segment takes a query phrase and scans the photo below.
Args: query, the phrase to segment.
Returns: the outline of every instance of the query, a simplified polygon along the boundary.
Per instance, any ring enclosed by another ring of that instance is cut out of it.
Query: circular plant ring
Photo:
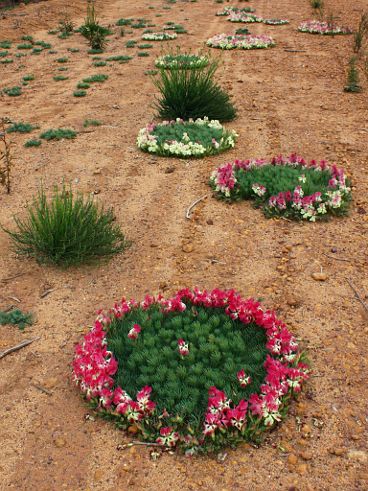
[[[277,217],[282,216],[293,219],[314,221],[328,218],[331,215],[346,215],[351,198],[350,182],[342,168],[323,160],[319,162],[313,160],[308,164],[306,160],[295,154],[288,157],[279,156],[269,159],[236,160],[232,163],[226,163],[213,172],[210,178],[210,184],[218,198],[234,201],[244,199],[254,199],[256,207],[262,208],[266,217]]]
[[[158,57],[155,61],[155,66],[159,68],[170,69],[170,70],[179,69],[197,69],[206,67],[209,63],[209,59],[208,56],[191,54],[168,54]]]
[[[170,447],[179,446],[189,452],[216,450],[227,445],[235,445],[242,441],[258,441],[265,430],[274,427],[285,415],[292,396],[298,393],[309,372],[304,353],[300,351],[294,337],[272,311],[262,309],[259,303],[251,299],[244,299],[233,290],[223,291],[215,288],[212,292],[184,289],[170,299],[147,297],[141,302],[123,300],[105,314],[100,312],[93,327],[76,349],[73,367],[75,381],[86,398],[100,414],[116,421],[120,427],[138,435],[144,440]]]
[[[175,33],[161,32],[156,32],[152,33],[146,33],[142,35],[142,39],[144,40],[153,41],[159,41],[172,40],[177,38],[177,34]]]
[[[264,20],[262,18],[257,16],[253,14],[248,13],[239,11],[240,12],[231,11],[229,14],[228,21],[236,23],[260,23]]]
[[[239,8],[230,6],[226,6],[222,11],[218,11],[216,14],[216,16],[227,16],[231,14],[232,13],[242,13],[247,14],[255,12],[255,9],[251,7],[249,7]]]
[[[301,23],[298,27],[298,31],[305,33],[325,35],[335,35],[352,34],[352,29],[344,27],[340,27],[332,23],[315,20],[308,20],[310,21],[305,21]]]
[[[215,36],[207,40],[207,45],[214,48],[225,49],[223,50],[240,49],[246,50],[255,49],[263,49],[275,46],[275,44],[272,38],[268,36],[264,35],[255,35],[247,34],[243,35],[239,34],[226,34],[222,33]]]
[[[185,121],[178,119],[175,121],[168,121],[158,124],[151,123],[144,128],[140,130],[137,139],[137,146],[143,151],[163,156],[192,157],[200,157],[217,154],[235,146],[237,135],[234,130],[227,130],[216,120],[208,120],[208,118]]]

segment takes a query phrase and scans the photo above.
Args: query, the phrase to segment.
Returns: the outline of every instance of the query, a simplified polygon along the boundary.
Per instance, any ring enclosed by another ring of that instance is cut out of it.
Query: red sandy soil
[[[251,32],[273,34],[278,46],[271,50],[216,52],[224,60],[217,79],[231,92],[240,116],[230,126],[240,134],[236,148],[225,155],[193,161],[155,157],[140,152],[134,144],[137,133],[153,116],[154,86],[144,72],[151,68],[162,47],[157,42],[147,58],[134,57],[128,64],[94,68],[84,39],[77,33],[65,41],[46,33],[57,25],[66,3],[57,0],[17,7],[0,15],[0,38],[14,40],[13,55],[22,35],[28,34],[51,43],[58,54],[28,55],[0,68],[0,89],[17,85],[25,74],[32,73],[36,76],[19,98],[0,96],[1,114],[15,121],[25,121],[41,126],[32,136],[48,128],[71,127],[81,132],[74,141],[44,142],[40,148],[27,149],[22,146],[29,135],[11,134],[15,159],[12,194],[0,193],[0,223],[11,228],[13,214],[23,215],[26,202],[31,200],[42,180],[47,190],[64,178],[78,191],[98,194],[99,201],[114,206],[120,224],[133,245],[106,265],[67,270],[37,265],[34,261],[16,257],[6,234],[0,231],[0,309],[13,305],[34,313],[37,321],[23,332],[12,326],[0,326],[0,351],[25,339],[40,336],[33,344],[0,360],[0,490],[171,490],[325,490],[344,491],[368,489],[366,350],[367,314],[346,280],[351,280],[367,303],[368,161],[368,135],[367,86],[362,75],[363,94],[344,94],[345,69],[352,52],[352,36],[320,37],[296,32],[297,23],[314,16],[308,0],[253,1],[259,16],[287,18],[292,22],[286,26],[250,25]],[[154,462],[147,447],[118,448],[131,440],[105,421],[88,419],[89,412],[69,378],[74,346],[94,319],[97,308],[107,308],[124,295],[141,298],[147,293],[173,293],[177,288],[197,285],[203,288],[235,288],[245,296],[257,296],[281,316],[309,350],[315,373],[284,424],[269,436],[259,449],[246,445],[228,452],[223,462],[211,457],[188,458],[167,452]],[[247,202],[228,205],[212,198],[206,181],[216,165],[232,159],[268,156],[295,151],[307,158],[325,158],[343,165],[353,179],[354,200],[349,217],[318,224],[268,220]],[[167,21],[181,22],[190,33],[179,38],[184,47],[200,49],[211,35],[238,29],[214,13],[225,5],[203,0],[192,3],[179,1],[166,11],[162,0],[106,1],[97,6],[101,22],[113,26],[120,17],[146,17],[161,27]],[[367,3],[363,0],[347,3],[340,0],[326,0],[326,13],[333,12],[340,24],[355,27]],[[109,38],[106,55],[136,54],[137,49],[125,49],[127,39],[139,39],[142,31],[135,30],[120,38],[120,28],[115,28],[116,34]],[[97,72],[109,74],[108,82],[93,85],[84,99],[71,96],[78,81]],[[76,0],[68,10],[77,26],[83,22],[86,2]],[[192,220],[185,219],[185,210],[194,200],[208,192],[209,197],[196,207]],[[82,131],[85,118],[102,120],[103,126]],[[68,72],[58,72],[56,58],[69,56]],[[53,76],[61,73],[70,76],[66,82],[53,82]],[[324,271],[326,281],[315,281],[311,274]],[[80,47],[80,53],[68,53],[67,47]]]

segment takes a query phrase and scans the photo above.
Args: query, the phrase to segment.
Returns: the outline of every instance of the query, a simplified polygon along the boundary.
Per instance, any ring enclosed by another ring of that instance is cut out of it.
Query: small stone
[[[289,465],[293,465],[297,464],[298,460],[298,458],[295,454],[291,454],[289,455],[287,460]]]
[[[127,431],[129,432],[127,433],[136,434],[138,431],[138,429],[136,425],[131,425],[132,426],[129,426]]]
[[[307,472],[308,468],[309,467],[305,464],[301,464],[297,466],[297,472],[302,475],[303,475]]]
[[[66,441],[61,437],[58,437],[54,439],[54,443],[57,448],[61,448],[65,446],[66,445]]]
[[[169,166],[171,167],[167,167],[164,172],[166,173],[164,174],[169,174],[174,172],[177,169],[173,166]]]
[[[97,469],[94,474],[94,480],[99,481],[103,478],[104,474],[104,471],[101,469]]]
[[[311,452],[307,451],[303,451],[305,452],[301,452],[300,455],[302,459],[307,461],[312,460],[313,456]]]
[[[47,379],[41,384],[47,389],[51,389],[54,388],[57,384],[58,383],[58,379],[55,377],[51,377]]]
[[[368,462],[368,453],[364,451],[360,450],[349,450],[347,454],[347,456],[349,459],[363,463],[364,463]]]
[[[207,219],[206,223],[209,225],[213,225],[214,223],[212,219],[210,218],[208,219]]]
[[[311,276],[315,281],[319,281],[323,282],[327,280],[328,278],[327,274],[322,272],[313,272]]]
[[[342,448],[331,448],[330,450],[329,448],[329,453],[336,456],[341,456],[345,454],[346,453],[346,449]]]
[[[186,245],[185,243],[182,247],[183,252],[189,253],[193,251],[194,247],[192,243],[187,243]]]

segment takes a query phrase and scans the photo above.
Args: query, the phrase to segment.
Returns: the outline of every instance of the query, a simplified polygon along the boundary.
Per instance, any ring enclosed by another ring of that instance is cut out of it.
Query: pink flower
[[[160,436],[156,440],[157,443],[163,446],[174,447],[179,439],[179,434],[176,432],[174,432],[172,427],[164,427],[160,429]]]
[[[136,324],[134,324],[132,328],[129,332],[128,334],[128,338],[133,339],[137,339],[140,332],[141,332],[141,328],[140,325]]]
[[[251,382],[251,378],[250,376],[246,376],[244,369],[241,370],[237,372],[237,377],[239,381],[241,387],[244,388],[250,384]]]
[[[184,339],[179,339],[178,342],[178,348],[179,352],[182,357],[189,355],[189,350],[188,343],[186,343]]]

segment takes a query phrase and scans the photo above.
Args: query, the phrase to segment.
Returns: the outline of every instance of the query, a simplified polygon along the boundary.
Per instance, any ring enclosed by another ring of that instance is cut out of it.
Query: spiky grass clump
[[[28,216],[23,219],[15,217],[16,231],[6,230],[13,242],[17,254],[35,258],[39,263],[50,263],[58,266],[67,267],[84,263],[96,262],[103,259],[107,259],[125,249],[127,245],[126,239],[115,221],[115,217],[111,209],[106,211],[95,204],[92,198],[85,198],[80,194],[74,195],[71,189],[66,189],[65,185],[61,190],[55,189],[52,199],[48,201],[44,189],[41,189],[31,205],[27,207]]]
[[[74,130],[70,129],[67,129],[61,128],[59,129],[50,129],[44,132],[40,135],[40,138],[48,141],[51,140],[74,139],[77,135],[77,134]]]
[[[156,108],[161,119],[170,120],[174,120],[179,117],[184,120],[201,118],[206,117],[210,119],[221,121],[232,121],[236,116],[236,110],[230,100],[229,96],[214,80],[215,73],[218,68],[218,61],[211,60],[208,66],[199,68],[195,70],[189,70],[185,68],[178,68],[174,70],[167,70],[161,67],[158,79],[153,80],[154,84],[159,91],[161,96],[156,103]]]

